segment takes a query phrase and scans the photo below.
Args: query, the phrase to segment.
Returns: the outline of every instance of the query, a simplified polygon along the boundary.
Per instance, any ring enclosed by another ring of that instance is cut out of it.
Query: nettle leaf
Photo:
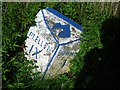
[[[2,75],[3,82],[4,81],[8,80],[7,79],[5,75]]]
[[[15,88],[15,86],[10,84],[6,87],[11,88]]]

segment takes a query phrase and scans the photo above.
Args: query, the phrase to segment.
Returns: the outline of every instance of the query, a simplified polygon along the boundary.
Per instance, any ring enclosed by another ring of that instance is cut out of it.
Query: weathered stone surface
[[[54,76],[69,71],[70,61],[71,60],[73,59],[77,51],[78,53],[79,49],[79,46],[81,37],[80,34],[82,29],[80,25],[74,22],[63,15],[57,11],[51,8],[45,8],[47,9],[40,10],[36,16],[35,23],[36,21],[36,26],[31,26],[27,35],[28,37],[25,41],[26,49],[25,47],[25,52],[28,53],[24,56],[26,56],[28,60],[34,60],[37,67],[39,68],[35,69],[40,72],[44,75],[53,77]]]

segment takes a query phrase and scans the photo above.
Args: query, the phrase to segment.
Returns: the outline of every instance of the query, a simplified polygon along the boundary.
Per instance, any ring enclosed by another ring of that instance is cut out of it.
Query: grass
[[[75,87],[75,81],[77,77],[77,76],[81,71],[85,63],[84,62],[84,57],[88,51],[89,52],[91,49],[98,48],[103,48],[103,46],[101,42],[100,34],[101,26],[102,28],[102,23],[109,18],[116,15],[117,14],[117,10],[119,3],[75,3],[67,2],[45,3],[40,3],[42,2],[36,3],[14,3],[10,2],[12,3],[2,3],[2,72],[3,88],[22,88],[37,89],[35,88],[48,89],[65,89],[63,88],[71,89]],[[24,49],[24,41],[26,38],[27,33],[30,27],[30,26],[34,24],[35,15],[37,14],[40,9],[43,9],[47,7],[51,7],[57,10],[74,21],[78,23],[82,26],[84,30],[82,34],[83,38],[81,41],[80,50],[76,57],[71,61],[72,65],[70,69],[71,71],[68,73],[63,74],[58,76],[53,79],[49,79],[42,81],[38,75],[38,73],[31,73],[31,71],[34,67],[34,66],[33,62],[27,61],[25,57],[24,56],[23,47]],[[28,67],[28,64],[32,65]]]

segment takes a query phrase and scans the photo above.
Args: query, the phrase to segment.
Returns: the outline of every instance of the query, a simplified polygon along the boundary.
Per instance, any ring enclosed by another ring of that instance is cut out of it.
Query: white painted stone
[[[36,21],[36,26],[31,26],[27,35],[28,38],[25,41],[25,43],[26,47],[24,51],[28,54],[24,55],[26,56],[28,60],[36,60],[35,65],[38,66],[37,71],[41,72],[45,77],[45,75],[50,76],[54,76],[69,71],[70,61],[71,60],[73,59],[75,55],[79,50],[80,41],[81,37],[80,34],[82,29],[80,25],[72,21],[63,15],[63,16],[57,11],[51,8],[45,8],[47,9],[40,10],[36,16],[35,23]],[[65,31],[66,30],[68,31]]]

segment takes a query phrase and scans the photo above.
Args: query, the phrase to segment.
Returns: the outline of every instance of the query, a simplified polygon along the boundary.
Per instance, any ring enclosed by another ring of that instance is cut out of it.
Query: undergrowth
[[[104,21],[112,16],[116,13],[116,9],[118,5],[117,3],[79,3],[81,2],[73,3],[69,2],[67,3],[63,2],[47,3],[46,2],[42,3],[41,2],[37,3],[21,3],[14,3],[10,2],[12,3],[2,3],[2,72],[3,88],[25,88],[32,89],[32,90],[37,88],[46,89],[54,89],[52,90],[62,89],[67,88],[65,89],[70,89],[74,88],[74,83],[77,75],[82,69],[84,65],[84,57],[87,52],[94,48],[102,48],[102,46],[100,38],[100,31],[103,20]],[[46,7],[50,7],[55,9],[79,24],[82,25],[83,29],[84,29],[82,35],[83,39],[81,41],[80,50],[79,52],[71,62],[72,66],[70,68],[70,72],[63,74],[58,76],[53,79],[49,79],[41,80],[41,78],[38,73],[31,73],[31,70],[35,67],[32,61],[28,61],[24,56],[23,47],[24,49],[24,42],[26,38],[27,33],[31,25],[35,23],[34,19],[39,10],[46,8]]]

